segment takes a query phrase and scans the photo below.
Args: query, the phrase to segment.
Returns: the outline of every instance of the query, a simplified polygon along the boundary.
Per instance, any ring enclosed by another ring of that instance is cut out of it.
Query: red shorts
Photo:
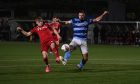
[[[44,51],[46,51],[47,52],[50,47],[51,44],[55,42],[54,41],[53,39],[48,41],[47,41],[40,44],[41,48],[41,52]]]

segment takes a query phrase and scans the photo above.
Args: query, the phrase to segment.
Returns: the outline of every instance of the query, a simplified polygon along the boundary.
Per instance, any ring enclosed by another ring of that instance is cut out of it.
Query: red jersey
[[[52,22],[50,25],[51,28],[55,28],[59,34],[60,31],[59,30],[61,26],[62,25],[58,22]]]
[[[35,33],[37,33],[39,37],[41,43],[47,42],[51,40],[52,40],[53,36],[52,38],[52,33],[49,29],[49,26],[46,22],[46,24],[40,27],[38,26],[34,27],[31,31],[30,29],[30,32]]]

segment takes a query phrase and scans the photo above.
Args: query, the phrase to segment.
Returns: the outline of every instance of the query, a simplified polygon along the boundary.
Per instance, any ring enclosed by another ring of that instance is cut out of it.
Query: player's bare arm
[[[17,30],[21,32],[23,35],[27,36],[31,36],[33,34],[31,32],[27,32],[22,29],[21,27],[17,27]]]
[[[71,24],[71,21],[63,21],[59,20],[60,23],[65,24]]]
[[[66,25],[67,24],[71,24],[71,21],[64,21]]]
[[[59,27],[58,32],[60,35],[60,29]]]
[[[108,15],[108,11],[104,11],[101,15],[94,19],[93,18],[93,22],[97,22],[101,20],[107,13]]]
[[[55,33],[58,39],[61,40],[61,37],[55,28],[52,28],[54,33]]]

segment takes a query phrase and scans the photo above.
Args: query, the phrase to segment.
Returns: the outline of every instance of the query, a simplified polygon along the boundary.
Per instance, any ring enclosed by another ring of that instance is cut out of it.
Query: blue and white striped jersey
[[[81,20],[78,18],[74,18],[70,20],[71,23],[73,27],[73,37],[74,37],[82,39],[87,39],[88,25],[93,21],[90,19]]]

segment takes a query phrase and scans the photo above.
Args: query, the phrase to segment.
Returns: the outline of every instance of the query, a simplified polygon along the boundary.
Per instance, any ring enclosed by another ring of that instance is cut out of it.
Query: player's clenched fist
[[[17,31],[22,31],[23,29],[21,27],[17,27]]]

